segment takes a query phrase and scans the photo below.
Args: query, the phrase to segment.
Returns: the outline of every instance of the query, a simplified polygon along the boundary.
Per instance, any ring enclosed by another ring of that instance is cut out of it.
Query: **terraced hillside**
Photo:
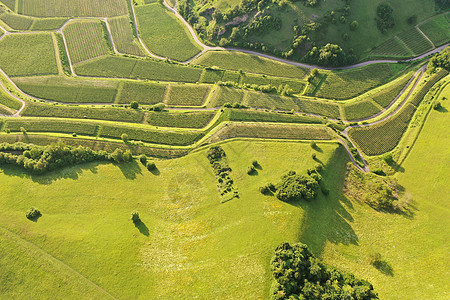
[[[374,209],[374,202],[358,200],[361,195],[349,194],[348,181],[353,168],[360,178],[376,178],[391,188],[391,180],[414,155],[416,140],[419,145],[427,116],[445,115],[449,96],[447,11],[436,11],[432,0],[422,7],[414,0],[393,4],[398,26],[382,35],[370,19],[379,2],[343,5],[342,1],[321,2],[313,8],[302,2],[277,1],[245,2],[258,10],[243,17],[235,6],[241,1],[211,1],[200,7],[198,1],[185,1],[109,0],[105,2],[54,0],[44,3],[34,0],[0,0],[0,232],[1,280],[0,298],[44,298],[49,296],[76,298],[216,299],[227,295],[231,299],[271,299],[271,281],[277,273],[269,263],[274,249],[283,241],[307,243],[316,257],[372,283],[382,299],[394,295],[408,295],[411,299],[444,296],[446,280],[437,278],[435,265],[431,263],[409,268],[404,255],[396,250],[397,259],[384,251],[386,242],[373,229],[361,224],[375,224],[381,229],[400,224],[414,232],[415,225],[424,226],[423,219],[414,220],[410,199],[405,204]],[[309,30],[328,20],[326,33],[320,31],[306,43],[338,42],[349,29],[352,33],[343,43],[368,61],[356,64],[356,59],[346,61],[347,67],[325,67],[299,60],[305,54],[299,45],[294,54],[283,54],[285,47],[290,48],[294,25],[309,24]],[[258,50],[249,51],[209,36],[239,34],[238,27],[260,19],[277,27],[276,18],[282,19],[281,29],[265,34],[257,23],[247,28],[245,35]],[[280,189],[292,179],[301,184],[303,177],[313,179],[315,199],[310,202],[299,200],[284,202]],[[373,251],[382,252],[388,271],[366,261]],[[43,213],[32,222],[24,214],[32,206]],[[438,234],[429,239],[422,236],[411,244],[437,243]],[[397,246],[407,252],[399,234],[388,233]],[[406,169],[404,184],[413,190],[410,179],[417,175]],[[428,289],[425,296],[415,287],[424,282],[437,288]],[[414,25],[398,18],[409,17],[413,9],[417,11]],[[132,211],[139,211],[140,221],[129,221]],[[363,29],[373,39],[362,44]],[[270,53],[268,45],[276,45],[279,52]],[[427,210],[417,213],[418,217],[426,218]],[[432,261],[430,250],[422,251]],[[268,12],[274,19],[262,19]],[[360,24],[350,30],[353,20]]]

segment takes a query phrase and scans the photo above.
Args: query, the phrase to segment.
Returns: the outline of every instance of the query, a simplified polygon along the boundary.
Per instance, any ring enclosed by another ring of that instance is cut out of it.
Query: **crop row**
[[[131,140],[141,141],[150,143],[167,145],[184,146],[190,145],[200,139],[203,133],[185,131],[181,132],[173,131],[163,131],[151,129],[138,128],[123,126],[103,125],[99,134],[103,137],[119,139],[121,138],[122,134],[126,133]]]
[[[420,30],[437,46],[446,43],[450,38],[450,23],[448,20],[446,15],[441,15],[435,17],[424,23],[419,26]]]
[[[282,96],[274,94],[265,93],[252,91],[245,91],[244,97],[242,103],[246,106],[250,107],[270,109],[285,110],[298,110],[298,107],[295,102],[295,98]]]
[[[403,32],[398,35],[398,36],[414,54],[415,55],[419,55],[433,49],[434,45],[427,39],[424,36],[415,26],[411,29]]]
[[[444,69],[441,69],[441,70],[432,76],[420,90],[417,94],[416,93],[411,101],[412,105],[418,106],[422,100],[436,82],[437,82],[448,74],[449,72]]]
[[[410,51],[395,37],[393,37],[382,44],[372,51],[372,55],[391,56],[395,56],[406,57],[411,55]]]
[[[141,123],[144,117],[144,113],[141,111],[130,109],[107,107],[92,107],[60,105],[53,104],[53,105],[29,102],[21,114],[25,116],[46,117],[92,119],[116,121],[126,122]]]
[[[163,127],[191,128],[203,128],[208,125],[216,113],[212,111],[205,111],[203,112],[190,112],[180,113],[158,112],[150,112],[147,118],[147,122],[151,125]]]
[[[365,154],[372,156],[373,155],[380,155],[394,149],[400,141],[415,111],[415,105],[408,104],[407,106],[403,108],[401,112],[390,118],[384,122],[371,126],[351,129],[349,132],[350,137],[355,141]]]
[[[409,81],[411,74],[407,74],[409,75],[403,77],[402,79],[395,81],[395,83],[390,84],[385,88],[381,91],[372,96],[372,99],[377,103],[383,107],[387,107],[395,98],[402,90]]]
[[[296,101],[299,107],[300,111],[307,113],[320,115],[336,119],[340,118],[340,113],[339,106],[336,104],[322,101],[314,100],[302,99],[298,98]]]
[[[136,100],[139,104],[144,104],[149,105],[158,103],[163,102],[166,88],[166,84],[156,84],[158,83],[141,82],[125,81],[120,84],[118,96],[117,95],[118,101],[116,102],[126,104]]]
[[[323,98],[340,100],[349,99],[357,96],[386,82],[393,74],[392,70],[388,64],[373,64],[360,68],[356,69],[330,72],[317,93],[316,96]]]
[[[107,55],[109,52],[108,46],[106,41],[102,26],[101,21],[97,20],[77,20],[68,24],[63,31],[66,38],[68,50],[73,64],[76,64],[80,62],[100,56]]]
[[[38,118],[34,119],[7,119],[6,124],[3,128],[4,131],[8,130],[12,132],[20,132],[22,128],[29,132],[51,132],[66,133],[70,134],[75,133],[82,135],[94,135],[97,129],[97,125],[84,122],[80,122],[72,121],[65,120],[62,122],[58,120],[52,120],[44,118]]]
[[[13,76],[42,75],[58,74],[58,70],[56,62],[56,56],[52,36],[50,33],[36,33],[32,34],[19,34],[7,35],[0,40],[0,66],[8,75]]]
[[[227,109],[225,112],[226,116],[224,117],[229,120],[239,122],[239,121],[246,122],[263,122],[286,123],[292,123],[315,124],[320,124],[323,122],[320,118],[295,114],[291,114],[272,112],[254,111],[250,110],[234,109]]]
[[[107,17],[125,15],[128,13],[126,2],[121,0],[105,0],[99,1],[77,0],[48,0],[44,1],[38,0],[27,0],[25,1],[21,1],[23,4],[22,13],[26,15],[41,17]]]
[[[15,30],[19,30],[24,31],[29,30],[31,26],[33,23],[33,18],[28,17],[19,15],[17,14],[7,12],[3,12],[0,16],[0,19],[6,24],[10,27]]]
[[[239,137],[254,138],[277,139],[286,139],[309,140],[328,140],[332,138],[327,127],[323,126],[303,125],[289,125],[267,124],[232,123],[216,133],[212,138],[211,142],[216,142],[227,139]]]
[[[117,49],[120,53],[133,55],[138,56],[145,56],[144,52],[140,48],[134,38],[129,18],[128,16],[120,16],[122,17],[111,18],[107,20],[110,26],[112,38]]]
[[[40,77],[16,78],[15,82],[22,91],[37,98],[65,103],[113,103],[114,101],[117,90],[117,82],[111,81],[99,81],[75,80],[71,78],[59,77],[55,77]]]
[[[167,89],[167,93],[165,103],[169,105],[186,106],[201,106],[204,102],[206,97],[210,91],[210,87],[206,85],[178,85],[170,84]]]
[[[141,79],[167,81],[184,82],[194,83],[198,81],[202,73],[202,69],[159,61],[148,59],[137,59],[114,56],[108,56],[102,58],[87,62],[79,65],[75,68],[78,75],[97,77],[129,78],[134,79]]]
[[[364,99],[364,100],[344,105],[343,106],[344,113],[346,120],[359,120],[370,117],[378,113],[381,110],[375,105],[374,105],[370,99]]]
[[[224,69],[237,71],[241,70],[245,72],[270,75],[275,76],[296,78],[301,79],[305,77],[308,72],[308,70],[304,68],[283,63],[257,56],[249,54],[230,51],[208,51],[192,62],[195,64],[211,67],[215,66]]]

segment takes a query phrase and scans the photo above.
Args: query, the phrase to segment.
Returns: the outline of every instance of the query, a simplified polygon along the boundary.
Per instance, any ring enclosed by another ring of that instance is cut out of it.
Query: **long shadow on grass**
[[[149,230],[147,226],[146,227],[145,223],[140,220],[134,223],[136,229],[137,227],[140,232],[140,233],[146,236],[149,236]]]
[[[136,179],[138,174],[142,174],[142,171],[138,163],[134,160],[131,162],[116,164],[116,166],[118,166],[125,177],[127,179],[132,180]]]
[[[49,185],[58,180],[63,179],[68,179],[77,180],[82,173],[87,171],[96,174],[98,171],[98,165],[109,163],[107,162],[92,162],[73,166],[62,167],[62,168],[45,173],[46,174],[37,175],[29,172],[20,167],[12,165],[2,165],[1,169],[5,175],[11,176],[15,176],[21,178],[25,178],[30,179],[34,182],[44,185]]]
[[[342,195],[342,188],[344,183],[346,170],[346,164],[349,158],[341,145],[335,152],[325,167],[323,174],[324,181],[330,191],[329,196],[320,195],[316,200],[309,202],[302,201],[299,205],[305,210],[305,214],[299,238],[301,242],[307,244],[314,254],[320,258],[328,241],[335,244],[354,245],[358,245],[358,238],[351,225],[353,218],[349,211],[353,209],[351,202]]]

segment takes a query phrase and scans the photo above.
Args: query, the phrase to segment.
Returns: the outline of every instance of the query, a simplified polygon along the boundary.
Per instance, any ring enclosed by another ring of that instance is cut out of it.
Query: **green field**
[[[349,131],[349,135],[363,151],[366,155],[380,155],[394,149],[398,144],[409,124],[409,122],[415,111],[415,106],[411,104],[407,104],[401,111],[394,116],[383,122],[378,124],[366,127],[352,129]]]
[[[117,92],[118,82],[103,80],[89,80],[77,79],[55,76],[48,76],[43,77],[28,77],[14,78],[15,82],[20,89],[30,95],[42,99],[66,103],[114,103],[115,97]]]
[[[303,68],[289,65],[253,55],[231,51],[210,51],[205,53],[191,63],[196,64],[213,67],[214,66],[224,69],[237,71],[241,70],[245,72],[263,74],[275,76],[296,78],[300,79],[304,78],[309,71]]]
[[[128,104],[132,102],[132,101],[136,101],[140,104],[144,104],[145,105],[150,104],[154,104],[158,103],[163,102],[166,89],[166,85],[146,82],[123,81],[120,85],[118,95],[117,94],[118,103]]]
[[[105,34],[101,22],[97,20],[77,20],[71,22],[64,28],[63,32],[66,38],[69,55],[73,64],[75,64],[101,56],[109,54],[110,52],[108,45],[105,39]]]
[[[31,30],[36,31],[55,30],[61,28],[63,25],[68,19],[64,18],[46,18],[42,19],[40,18],[36,18],[33,23],[30,29]]]
[[[22,7],[19,7],[20,12],[26,15],[41,17],[109,17],[122,15],[126,15],[128,12],[126,2],[121,0],[108,0],[100,2],[81,0],[51,0],[43,2],[39,0],[18,0]]]
[[[210,86],[204,85],[176,85],[172,84],[168,86],[166,98],[164,102],[168,105],[179,106],[202,106],[210,90]]]
[[[370,117],[380,112],[380,108],[373,103],[370,99],[364,99],[364,100],[348,104],[343,105],[344,115],[347,121],[348,120],[358,120]]]
[[[435,47],[434,46],[417,28],[413,28],[400,34],[398,36],[406,45],[413,53],[415,57],[416,56],[431,50]]]
[[[12,13],[5,12],[0,14],[0,20],[2,21],[10,27],[15,30],[20,30],[24,31],[29,30],[33,23],[33,18],[28,17],[19,15]]]
[[[317,217],[316,226],[308,230],[308,234],[300,239],[310,247],[314,244],[316,256],[319,252],[326,262],[365,278],[372,282],[381,299],[444,299],[448,297],[448,280],[446,274],[450,272],[446,257],[449,249],[447,238],[449,233],[448,202],[449,185],[448,176],[450,161],[449,147],[442,147],[450,143],[448,131],[445,127],[449,120],[449,114],[433,111],[427,120],[423,130],[414,145],[411,153],[402,166],[404,170],[395,176],[411,199],[412,216],[378,212],[357,201],[350,201],[345,197],[341,198],[340,210],[332,212],[328,202],[314,203],[310,210],[315,213],[311,218]],[[386,271],[392,270],[391,275],[378,270],[368,263],[370,253],[381,253],[387,267]],[[341,216],[347,216],[347,223],[339,222],[344,221]],[[443,104],[449,110],[448,99]],[[325,215],[325,210],[334,216]],[[322,226],[323,222],[327,222],[328,226]]]
[[[202,73],[202,69],[184,66],[153,60],[134,59],[130,58],[113,56],[108,56],[78,65],[75,69],[78,75],[81,75],[95,77],[112,77],[119,78],[142,79],[165,81],[188,82],[193,82],[191,83],[198,82]]]
[[[368,66],[350,70],[338,71],[334,71],[330,72],[316,94],[316,96],[329,99],[343,100],[357,96],[386,82],[394,74],[389,64],[374,64]]]
[[[147,121],[150,125],[157,126],[166,127],[189,128],[202,128],[207,126],[213,118],[216,112],[205,111],[207,112],[185,112],[177,113],[159,112],[152,112],[148,114]]]
[[[450,22],[447,15],[440,15],[429,20],[419,26],[420,30],[437,46],[441,45],[450,40]]]
[[[143,120],[144,116],[143,112],[130,109],[103,107],[75,106],[48,104],[32,103],[27,104],[22,114],[25,116],[42,117],[74,118],[79,119],[92,119],[116,121],[124,122],[141,123]]]
[[[122,17],[111,18],[107,19],[111,29],[111,35],[118,52],[137,56],[145,56],[138,43],[134,38],[130,22],[129,16],[120,16]]]
[[[245,94],[245,90],[230,88],[231,87],[218,86],[214,91],[209,102],[208,101],[207,107],[213,108],[220,107],[227,103],[233,104],[234,103],[241,103]]]
[[[44,75],[54,74],[58,74],[55,51],[51,33],[37,33],[35,34],[17,34],[5,36],[0,41],[0,67],[10,76]],[[16,50],[20,48],[20,52]]]
[[[160,3],[151,3],[153,4],[136,7],[136,13],[140,32],[143,40],[148,49],[155,54],[160,56],[165,57],[179,61],[185,61],[193,57],[203,49],[193,41],[191,35],[181,22]]]

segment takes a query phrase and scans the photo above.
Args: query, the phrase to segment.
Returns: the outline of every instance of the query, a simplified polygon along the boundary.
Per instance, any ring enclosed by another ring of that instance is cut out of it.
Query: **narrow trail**
[[[71,267],[63,262],[44,250],[39,247],[33,243],[23,238],[17,234],[9,230],[2,226],[0,226],[0,230],[4,231],[7,235],[9,235],[19,240],[25,244],[29,247],[39,252],[43,255],[45,256],[52,261],[62,266],[67,270],[68,270],[74,274],[81,279],[85,281],[90,285],[105,295],[113,299],[117,299],[112,295],[102,288],[89,279],[87,278]]]

